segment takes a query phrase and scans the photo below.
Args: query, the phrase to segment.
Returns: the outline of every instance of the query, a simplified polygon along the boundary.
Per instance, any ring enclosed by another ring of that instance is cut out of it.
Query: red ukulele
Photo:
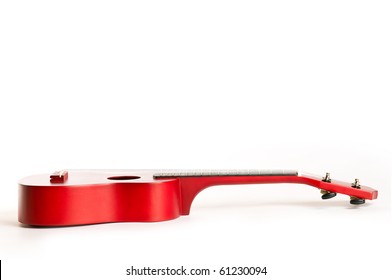
[[[24,224],[38,226],[64,226],[116,222],[152,222],[170,220],[180,216],[189,214],[192,202],[197,194],[205,188],[216,185],[290,183],[310,185],[321,190],[323,200],[334,197],[338,193],[350,196],[350,203],[357,205],[362,204],[367,200],[377,199],[378,191],[361,185],[357,179],[352,184],[331,179],[328,172],[325,177],[299,175],[297,171],[285,170],[199,171],[172,171],[134,170],[72,170],[32,176],[22,179],[19,184],[19,221]]]

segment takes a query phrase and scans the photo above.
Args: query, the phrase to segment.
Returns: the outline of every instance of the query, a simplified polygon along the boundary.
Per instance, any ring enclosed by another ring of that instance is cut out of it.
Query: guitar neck
[[[289,183],[309,185],[320,189],[324,199],[333,198],[337,193],[349,195],[351,204],[360,204],[364,203],[366,199],[372,200],[377,198],[378,192],[370,187],[359,185],[357,180],[353,183],[344,182],[336,180],[332,180],[327,172],[325,177],[319,176],[303,175],[299,175],[298,171],[294,170],[181,170],[173,170],[169,171],[159,171],[153,174],[154,179],[164,179],[175,178],[179,180],[181,188],[182,200],[182,214],[185,215],[189,214],[191,205],[196,195],[205,188],[216,185],[251,184],[256,184]]]

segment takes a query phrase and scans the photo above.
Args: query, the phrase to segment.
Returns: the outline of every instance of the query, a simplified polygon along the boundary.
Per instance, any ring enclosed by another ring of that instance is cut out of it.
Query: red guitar
[[[19,221],[24,224],[39,226],[63,226],[115,222],[152,222],[170,220],[180,216],[189,214],[192,202],[197,194],[205,188],[216,185],[245,184],[286,183],[305,184],[321,189],[322,199],[328,199],[334,197],[338,193],[350,196],[350,203],[358,205],[368,200],[376,199],[378,194],[377,190],[361,185],[357,179],[352,183],[347,183],[331,179],[328,173],[323,177],[299,175],[297,171],[289,170],[258,170],[226,171],[164,171],[142,170],[77,170],[73,171],[62,171],[51,174],[34,175],[21,180],[19,184]]]

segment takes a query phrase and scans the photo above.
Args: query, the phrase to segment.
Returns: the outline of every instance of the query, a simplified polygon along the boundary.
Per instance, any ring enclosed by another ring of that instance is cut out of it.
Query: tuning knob
[[[350,204],[356,205],[360,205],[365,203],[365,199],[361,199],[356,197],[351,196],[350,199]]]
[[[322,195],[321,197],[323,200],[330,199],[336,196],[337,194],[335,192],[331,192],[324,190],[322,190],[320,191]]]
[[[323,190],[320,191],[322,195],[321,197],[323,200],[330,199],[336,196],[336,194],[335,192],[331,192],[326,190],[321,189]],[[330,173],[327,172],[325,176],[325,177],[322,178],[322,181],[327,183],[331,183]]]
[[[362,199],[354,196],[350,196],[350,204],[356,205],[360,205],[365,203],[365,199]],[[359,179],[355,179],[354,182],[353,184],[352,182],[352,187],[358,189],[362,188],[361,187],[360,182],[359,184]]]

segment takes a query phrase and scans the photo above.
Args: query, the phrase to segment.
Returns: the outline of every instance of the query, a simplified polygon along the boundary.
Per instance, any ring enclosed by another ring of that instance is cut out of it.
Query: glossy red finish
[[[204,178],[196,177],[188,177],[180,178],[180,183],[182,191],[182,214],[185,215],[189,214],[191,205],[193,200],[198,193],[204,189],[211,186],[218,185],[247,184],[262,184],[285,183],[303,184],[312,186],[321,189],[329,191],[371,200],[377,198],[378,193],[377,191],[365,186],[361,186],[361,189],[356,189],[352,187],[350,183],[333,180],[330,183],[322,181],[322,177],[318,177],[305,175],[300,176],[230,176],[202,177]]]
[[[320,177],[304,176],[208,176],[166,178],[154,179],[154,170],[77,170],[67,172],[65,177],[53,179],[53,174],[45,174],[26,177],[19,182],[19,221],[24,224],[38,226],[63,226],[115,222],[152,222],[170,220],[180,216],[189,214],[192,202],[198,193],[209,186],[218,185],[241,184],[289,183],[304,184],[329,191],[371,200],[377,198],[377,191],[368,187],[363,186],[359,189],[353,188],[351,184],[333,180],[331,183],[323,182]]]

